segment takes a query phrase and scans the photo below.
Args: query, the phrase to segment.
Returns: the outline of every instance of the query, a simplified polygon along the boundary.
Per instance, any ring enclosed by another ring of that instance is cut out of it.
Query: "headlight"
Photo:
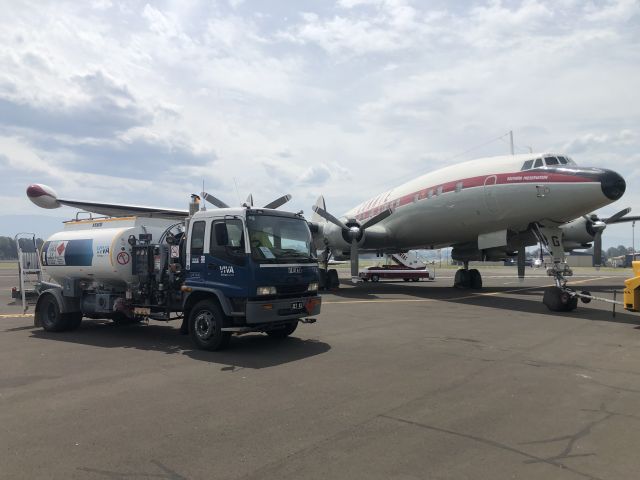
[[[262,287],[257,287],[257,291],[256,292],[257,296],[273,295],[277,294],[275,286],[264,286]]]
[[[318,284],[317,282],[313,282],[308,285],[308,287],[307,291],[311,292],[319,290],[318,289]]]

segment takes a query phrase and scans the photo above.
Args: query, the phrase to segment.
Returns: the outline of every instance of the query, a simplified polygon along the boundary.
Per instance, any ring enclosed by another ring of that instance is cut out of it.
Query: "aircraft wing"
[[[177,219],[182,219],[190,214],[187,210],[180,210],[160,208],[145,206],[128,205],[63,199],[59,198],[51,188],[45,185],[39,184],[32,184],[27,189],[27,196],[32,202],[42,208],[51,209],[58,208],[64,205],[111,217],[138,216]]]

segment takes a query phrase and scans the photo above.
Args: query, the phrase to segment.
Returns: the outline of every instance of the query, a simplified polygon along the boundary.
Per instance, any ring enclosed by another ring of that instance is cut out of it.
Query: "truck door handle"
[[[217,268],[218,265],[217,265],[213,263],[208,263],[207,266],[208,269],[213,269]]]

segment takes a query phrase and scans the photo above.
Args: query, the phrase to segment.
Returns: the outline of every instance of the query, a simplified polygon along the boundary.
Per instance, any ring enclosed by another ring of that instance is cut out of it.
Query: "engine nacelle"
[[[559,227],[563,233],[563,242],[565,249],[580,248],[588,248],[588,244],[592,242],[597,232],[598,220],[588,220],[584,217],[580,217]]]

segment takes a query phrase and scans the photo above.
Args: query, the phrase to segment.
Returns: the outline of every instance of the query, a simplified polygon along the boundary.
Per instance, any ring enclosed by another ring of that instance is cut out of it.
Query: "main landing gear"
[[[454,287],[462,289],[482,289],[482,278],[480,272],[476,269],[469,269],[469,262],[465,260],[464,264],[464,268],[457,270],[455,275],[454,282]]]
[[[333,290],[339,288],[339,279],[337,269],[328,269],[331,253],[330,249],[327,246],[321,255],[320,262],[322,264],[322,268],[319,269],[319,286],[320,290]]]

